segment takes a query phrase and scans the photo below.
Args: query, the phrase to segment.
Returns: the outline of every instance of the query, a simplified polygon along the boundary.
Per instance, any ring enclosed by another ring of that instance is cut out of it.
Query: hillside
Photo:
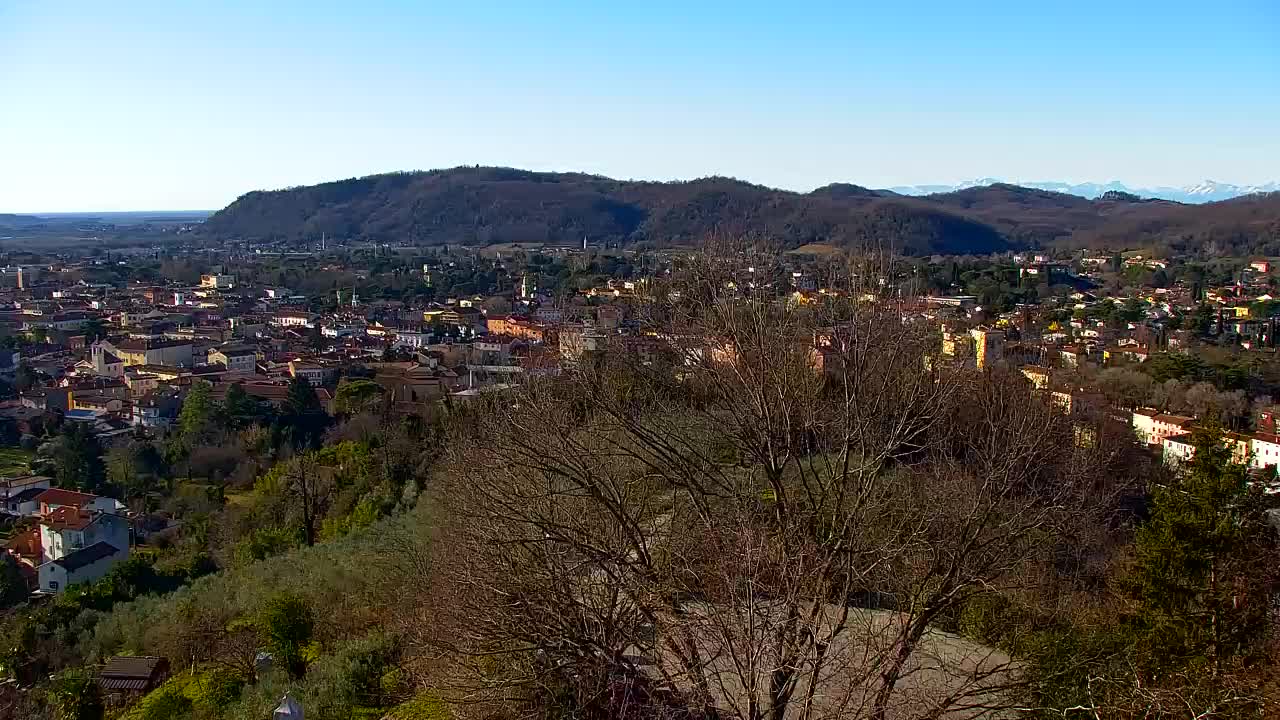
[[[1239,255],[1280,255],[1280,192],[1246,196],[1224,201],[1197,205],[1184,205],[1156,202],[1133,204],[1112,205],[1102,208],[1108,220],[1099,226],[1075,233],[1069,241],[1076,246],[1101,248],[1125,245],[1131,247],[1155,246],[1167,247],[1176,252],[1198,253],[1210,256]]]
[[[1193,206],[1163,201],[1134,202],[1117,194],[1096,201],[1056,192],[999,184],[922,197],[907,197],[839,182],[802,195],[717,176],[685,182],[636,182],[575,173],[542,173],[503,168],[467,168],[379,175],[288,189],[250,192],[209,218],[202,231],[212,238],[297,241],[328,236],[390,242],[479,245],[526,242],[574,245],[586,238],[592,243],[658,246],[697,244],[714,232],[765,235],[792,249],[808,244],[888,247],[907,254],[966,254],[1051,246],[1102,246],[1161,245],[1193,250],[1205,244],[1254,252],[1279,242],[1280,202],[1275,196],[1257,196]]]
[[[910,253],[992,252],[1007,249],[1005,239],[990,226],[917,200],[882,197],[845,185],[826,194],[800,195],[721,177],[670,183],[618,181],[597,176],[530,172],[497,168],[460,168],[452,170],[381,175],[276,191],[250,192],[207,220],[204,232],[222,238],[298,240],[322,235],[427,244],[456,243],[475,245],[512,242],[579,243],[585,236],[593,243],[695,244],[714,231],[764,234],[792,247],[820,241],[842,244],[882,243]]]
[[[19,227],[25,227],[40,224],[45,221],[36,216],[0,213],[0,227],[14,228]]]

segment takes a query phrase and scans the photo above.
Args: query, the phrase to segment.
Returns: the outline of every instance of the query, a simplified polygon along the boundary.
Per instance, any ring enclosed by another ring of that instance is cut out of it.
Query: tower
[[[1002,361],[1004,336],[1000,331],[983,328],[976,328],[970,331],[974,352],[975,365],[979,370],[994,366]]]

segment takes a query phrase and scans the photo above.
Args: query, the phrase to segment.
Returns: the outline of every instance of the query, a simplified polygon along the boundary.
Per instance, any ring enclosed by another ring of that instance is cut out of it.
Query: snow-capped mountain
[[[1280,191],[1280,181],[1257,185],[1239,185],[1206,180],[1197,184],[1180,187],[1163,186],[1144,188],[1131,188],[1117,181],[1105,183],[1068,183],[1052,181],[1013,182],[1017,185],[1075,195],[1088,198],[1094,198],[1108,191],[1122,191],[1143,197],[1156,198],[1186,203],[1202,203],[1224,200],[1245,195]],[[980,178],[951,185],[924,185],[898,186],[887,189],[893,192],[905,195],[923,195],[956,191],[972,187],[984,186],[1005,181],[993,178]]]

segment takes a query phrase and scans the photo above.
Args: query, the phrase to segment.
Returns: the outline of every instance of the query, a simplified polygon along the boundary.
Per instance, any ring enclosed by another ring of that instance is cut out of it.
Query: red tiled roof
[[[93,523],[93,514],[89,511],[67,506],[62,506],[46,515],[41,524],[50,526],[56,530],[80,530]]]
[[[60,488],[52,488],[45,491],[35,498],[36,502],[59,505],[82,507],[93,502],[97,496],[68,490]]]
[[[38,528],[32,528],[26,531],[16,534],[5,544],[5,548],[20,557],[40,557],[42,553],[42,545]]]

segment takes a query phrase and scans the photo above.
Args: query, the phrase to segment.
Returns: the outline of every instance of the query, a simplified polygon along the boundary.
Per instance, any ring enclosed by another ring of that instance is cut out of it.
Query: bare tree
[[[317,538],[320,523],[331,504],[334,486],[332,469],[321,466],[317,461],[313,453],[304,452],[289,460],[287,469],[283,476],[283,489],[290,505],[296,508],[302,528],[304,542],[308,546],[314,545]]]
[[[160,649],[180,668],[194,668],[207,663],[225,668],[245,680],[254,677],[258,640],[256,630],[249,620],[237,616],[234,609],[227,605],[210,604],[199,605],[189,597],[177,606],[178,622],[157,624],[148,640]]]
[[[879,289],[893,267],[875,257],[828,269],[845,285],[822,305],[795,307],[741,281],[741,266],[760,261],[746,249],[690,260],[677,292],[650,308],[654,333],[670,348],[664,360],[611,352],[568,377],[537,383],[478,407],[458,438],[438,496],[446,512],[440,541],[448,548],[434,570],[435,614],[422,639],[473,671],[457,687],[460,699],[492,701],[533,714],[553,700],[580,716],[799,718],[934,718],[979,716],[1015,702],[1018,674],[1012,659],[992,648],[941,633],[935,627],[980,594],[1028,591],[1043,581],[1111,492],[1099,468],[1110,458],[1109,435],[1085,432],[1031,397],[1020,378],[951,368],[932,356],[937,340],[928,328],[904,323],[896,300]]]

